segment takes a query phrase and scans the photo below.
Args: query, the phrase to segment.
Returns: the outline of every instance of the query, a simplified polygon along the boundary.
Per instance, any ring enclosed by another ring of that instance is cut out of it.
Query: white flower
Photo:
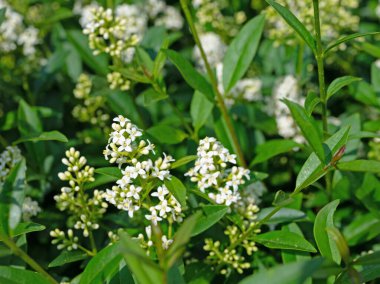
[[[26,197],[24,200],[22,207],[23,220],[25,221],[29,221],[31,217],[36,216],[40,211],[41,213],[41,209],[36,201],[32,200],[30,197]]]
[[[180,30],[183,26],[184,21],[180,13],[176,8],[169,6],[167,6],[163,12],[163,15],[158,18],[155,22],[155,25],[162,25],[166,27],[167,29],[172,30]]]
[[[161,200],[159,204],[154,207],[159,211],[159,212],[160,217],[164,217],[167,215],[165,214],[171,211],[170,205],[169,207],[168,204],[167,200]]]
[[[139,194],[142,189],[142,188],[138,186],[130,185],[129,190],[129,191],[126,196],[129,197],[133,197],[134,199],[138,200],[140,199],[140,195]]]
[[[145,218],[150,221],[155,225],[157,225],[157,222],[161,221],[163,219],[157,215],[157,212],[155,208],[153,207],[150,208],[150,213],[152,214],[148,215],[145,215]]]
[[[223,42],[221,38],[216,34],[211,32],[200,34],[200,41],[205,52],[208,60],[211,66],[212,67],[216,67],[218,63],[222,62],[225,53],[227,49],[227,47]],[[193,57],[197,65],[204,71],[206,70],[199,48],[196,46],[193,51]]]
[[[163,249],[167,250],[169,247],[173,242],[173,240],[169,239],[168,239],[166,235],[163,235],[161,238],[162,241],[162,245]]]
[[[156,197],[161,201],[162,201],[166,198],[165,197],[169,192],[169,191],[164,184],[163,186],[159,186],[155,192],[151,193],[151,196]]]

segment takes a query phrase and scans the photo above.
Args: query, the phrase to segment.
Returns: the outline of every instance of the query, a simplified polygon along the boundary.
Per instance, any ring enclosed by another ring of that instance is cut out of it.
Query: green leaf
[[[210,102],[214,103],[214,95],[212,87],[208,81],[192,66],[190,62],[185,59],[181,54],[172,50],[165,50],[166,54],[171,62],[176,66],[185,80],[193,89],[197,90],[201,93],[206,96],[206,97]]]
[[[26,271],[23,267],[22,269],[9,266],[0,266],[0,283],[13,284],[50,284],[51,282],[49,281],[39,273],[27,270]]]
[[[305,110],[309,117],[312,113],[315,107],[321,102],[320,99],[315,92],[311,91],[307,94],[307,96],[304,105]]]
[[[376,173],[380,173],[380,163],[379,161],[371,160],[353,160],[355,161],[340,162],[337,164],[337,168],[342,171],[363,172]]]
[[[306,214],[303,212],[295,209],[287,208],[281,208],[278,212],[273,215],[270,219],[265,222],[265,224],[275,224],[293,221],[300,219],[306,218]],[[257,215],[257,220],[259,221],[266,217],[269,213],[273,211],[274,207],[269,207],[261,209]]]
[[[326,101],[341,89],[346,86],[349,85],[354,82],[362,80],[361,78],[350,76],[344,76],[342,77],[336,78],[328,87],[327,92],[327,96]]]
[[[295,200],[289,196],[290,195],[281,190],[280,190],[276,192],[274,200],[272,204],[276,207],[283,206],[285,206],[292,203]]]
[[[168,96],[157,92],[157,91],[152,88],[148,88],[148,89],[144,91],[141,95],[143,96],[144,106],[148,106],[157,102],[168,98]]]
[[[41,141],[57,141],[67,143],[68,141],[67,137],[65,135],[58,131],[51,131],[47,132],[44,132],[37,134],[27,136],[19,138],[19,139],[14,142],[13,141],[13,145],[16,145],[20,143],[32,141],[32,142]]]
[[[311,33],[307,30],[303,24],[299,21],[295,15],[286,8],[283,6],[271,0],[266,0],[266,2],[274,8],[281,16],[296,32],[304,41],[311,49],[315,54],[316,52],[316,47],[315,40]]]
[[[362,265],[358,271],[360,275],[357,275],[357,279],[353,279],[352,273],[351,275],[346,271],[345,271],[338,276],[334,283],[335,284],[359,283],[371,283],[372,280],[379,279],[380,277],[380,266],[379,264],[375,265]],[[378,281],[374,282],[375,283]]]
[[[42,126],[42,124],[36,110],[29,105],[23,100],[20,100],[19,105],[17,116],[18,120],[18,125],[20,132],[22,136],[26,136],[38,133],[40,133],[43,131]]]
[[[98,173],[107,176],[112,177],[115,181],[122,178],[122,174],[121,170],[117,167],[102,167],[104,168],[99,168],[95,169],[95,173]]]
[[[134,99],[132,95],[127,92],[119,91],[110,91],[109,95],[107,97],[107,103],[111,109],[113,111],[118,114],[122,115],[125,117],[127,117],[132,121],[136,123],[138,122],[140,127],[144,123],[141,123],[141,118],[139,114],[138,110],[133,101]]]
[[[166,144],[177,144],[181,142],[187,137],[186,133],[176,128],[172,127],[168,125],[161,124],[161,125],[154,126],[146,130],[147,133],[153,137],[158,141],[161,143]]]
[[[321,162],[318,158],[315,153],[312,153],[302,167],[297,177],[296,182],[296,187],[294,192],[298,192],[310,185],[320,178],[325,175],[327,171],[323,169],[324,167]],[[346,144],[350,128],[348,127],[344,127],[324,142],[328,147],[332,153],[336,153],[342,146]]]
[[[183,157],[178,160],[177,160],[171,164],[171,169],[174,169],[180,167],[189,163],[197,159],[197,156],[195,155],[191,155]]]
[[[88,255],[84,252],[79,250],[75,251],[70,251],[64,250],[66,251],[61,252],[53,261],[49,263],[48,267],[55,267],[62,266],[68,263],[76,262],[88,258]]]
[[[259,145],[256,149],[255,151],[257,155],[252,162],[251,161],[250,167],[256,164],[258,164],[268,160],[280,154],[282,154],[293,150],[294,148],[303,146],[291,140],[278,139],[274,139]]]
[[[261,244],[269,248],[278,249],[296,250],[310,252],[316,252],[316,249],[305,239],[301,236],[295,233],[283,231],[272,231],[262,234],[256,235],[253,240],[256,242]]]
[[[376,237],[380,234],[380,220],[374,216],[370,213],[369,213],[355,217],[351,224],[350,224],[344,228],[343,233],[347,241],[350,246],[354,246],[363,243],[365,243]]]
[[[380,251],[375,251],[358,257],[358,258],[354,260],[354,264],[361,265],[368,265],[375,264],[380,265]]]
[[[195,91],[195,92],[192,99],[190,108],[190,112],[192,120],[192,124],[196,132],[197,131],[206,123],[206,122],[211,113],[214,106],[214,104],[207,99],[203,94],[198,91]]]
[[[333,219],[334,213],[339,203],[339,200],[335,200],[324,206],[318,213],[315,220],[313,229],[315,241],[316,241],[318,248],[322,256],[337,263],[339,265],[341,261],[341,256],[338,249],[336,244],[332,238],[331,238],[326,230],[329,227],[334,227]]]
[[[314,258],[314,259],[295,262],[287,264],[282,265],[278,265],[270,269],[257,272],[254,274],[243,279],[239,284],[256,284],[260,283],[271,284],[303,284],[306,279],[312,276],[312,275],[321,265],[323,261],[321,258]]]
[[[244,26],[233,40],[228,48],[224,58],[223,65],[226,68],[223,68],[223,85],[226,93],[229,91],[246,72],[252,61],[256,53],[263,30],[265,19],[264,15],[258,15],[245,24]]]
[[[326,55],[329,51],[335,47],[336,47],[342,43],[349,41],[356,38],[379,34],[379,32],[367,32],[363,33],[356,33],[346,36],[344,36],[334,41],[328,45],[324,52],[325,52]]]
[[[98,284],[105,283],[106,279],[110,280],[114,274],[118,271],[118,266],[122,258],[120,251],[119,242],[106,247],[97,253],[90,261],[87,265],[81,276],[79,284],[100,283]]]
[[[324,151],[321,137],[317,127],[311,117],[309,117],[304,108],[297,104],[284,98],[284,103],[288,106],[295,121],[301,130],[301,132],[315,152],[320,160],[320,161],[325,162],[325,155]]]
[[[202,207],[202,208],[203,213],[199,218],[193,230],[191,236],[195,236],[205,231],[211,227],[219,221],[227,213],[229,208],[228,206],[220,205],[206,205]]]
[[[173,266],[175,262],[179,259],[186,250],[186,246],[190,239],[200,216],[199,211],[186,219],[182,224],[175,234],[173,238],[173,242],[167,251],[165,258],[166,267],[169,268]]]
[[[122,232],[119,236],[120,236],[120,251],[124,256],[125,261],[127,264],[130,270],[134,275],[138,283],[151,284],[163,284],[164,274],[162,270],[158,266],[158,265],[151,260],[142,249],[137,242],[131,239],[127,233]]]
[[[0,26],[2,23],[5,19],[6,8],[4,7],[0,9]]]
[[[168,189],[174,196],[181,205],[182,207],[186,207],[186,188],[180,180],[174,176],[172,176],[170,180],[165,179],[165,184]]]
[[[9,235],[10,231],[16,228],[20,221],[22,216],[22,207],[25,195],[25,177],[26,167],[25,160],[23,159],[12,168],[3,185],[2,188],[0,186],[0,234]]]
[[[311,258],[309,253],[300,251],[288,250],[283,250],[281,253],[282,259],[284,264],[303,260],[308,260]],[[304,236],[299,226],[295,223],[291,223],[282,226],[281,230],[287,232],[291,232],[303,238],[304,238]],[[305,284],[311,284],[311,280],[306,283],[305,281]]]
[[[146,84],[150,84],[152,82],[144,75],[142,75],[138,73],[134,70],[125,68],[121,68],[112,66],[110,69],[116,71],[120,73],[125,77],[130,80],[133,81]]]
[[[87,37],[80,32],[82,31],[76,30],[68,30],[67,33],[67,38],[73,45],[77,50],[81,56],[84,62],[99,75],[106,75],[108,72],[108,68],[107,57],[102,55],[94,56],[92,51],[89,46]]]
[[[41,231],[45,230],[46,228],[45,226],[37,223],[29,222],[22,222],[18,224],[13,231],[12,234],[13,237],[32,232]]]

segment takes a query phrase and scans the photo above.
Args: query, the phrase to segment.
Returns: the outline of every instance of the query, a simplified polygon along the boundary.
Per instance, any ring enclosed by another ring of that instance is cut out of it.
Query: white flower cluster
[[[192,182],[197,182],[197,185],[200,191],[208,194],[208,197],[215,201],[218,204],[223,204],[228,206],[235,203],[240,199],[239,186],[245,183],[245,179],[249,179],[249,170],[242,167],[233,166],[229,168],[228,164],[236,164],[236,155],[232,154],[218,141],[212,137],[207,137],[200,141],[197,151],[197,159],[194,167],[189,170],[184,176],[190,176]]]
[[[357,0],[347,0],[343,1],[339,0],[319,0],[321,28],[321,32],[323,39],[328,41],[339,37],[344,31],[354,31],[358,30],[359,21],[359,17],[352,14],[352,10],[358,7],[359,1]],[[272,7],[268,7],[266,15],[266,19],[268,26],[266,30],[268,36],[278,44],[282,43],[293,44],[297,44],[297,37],[292,29]],[[304,24],[309,31],[314,31],[314,27],[313,4],[312,0],[297,1],[289,0],[276,1],[286,7]]]
[[[30,221],[31,217],[38,215],[39,212],[41,212],[41,208],[39,207],[38,202],[33,200],[29,197],[26,197],[24,200],[22,207],[22,216],[24,221]]]
[[[106,211],[108,204],[103,199],[104,191],[94,190],[91,198],[85,191],[84,186],[87,183],[94,181],[94,168],[86,165],[87,161],[85,157],[79,155],[81,154],[73,148],[70,148],[70,150],[66,151],[66,158],[62,158],[62,163],[67,166],[67,171],[57,174],[62,181],[68,181],[69,185],[70,186],[61,188],[61,194],[54,196],[58,208],[62,211],[69,211],[75,224],[74,229],[83,230],[83,236],[88,237],[91,231],[99,228],[98,222]]]
[[[81,2],[77,2],[73,12],[80,15],[80,23],[83,29],[84,33],[89,35],[90,45],[96,55],[101,52],[109,53],[112,56],[116,56],[128,63],[133,59],[134,53],[134,48],[141,40],[149,25],[149,20],[153,21],[155,25],[160,25],[164,26],[169,30],[180,30],[183,26],[183,19],[179,11],[174,7],[166,5],[165,1],[157,0],[146,0],[141,3],[135,4],[124,4],[116,6],[114,12],[110,9],[105,9],[94,2],[84,7]]]
[[[111,89],[119,89],[123,91],[129,90],[130,88],[131,82],[127,79],[123,77],[121,73],[117,72],[112,72],[107,74],[107,80]]]
[[[110,135],[109,141],[104,153],[106,159],[113,163],[117,163],[121,169],[122,176],[111,189],[107,189],[104,196],[107,201],[121,210],[128,211],[129,216],[132,218],[135,212],[141,209],[146,209],[145,219],[156,225],[164,220],[168,221],[169,223],[182,221],[182,209],[180,204],[163,183],[165,179],[171,179],[170,170],[171,163],[175,160],[170,156],[160,157],[154,161],[148,158],[144,159],[142,157],[153,153],[154,145],[142,138],[142,131],[128,119],[120,115],[114,119],[112,126],[113,131]]]
[[[139,240],[140,244],[141,247],[146,250],[148,256],[150,253],[150,248],[153,247],[152,234],[152,228],[151,226],[147,226],[146,228],[145,226],[146,241],[144,236],[141,232],[138,236],[137,239]],[[161,240],[161,244],[163,249],[166,250],[168,249],[171,244],[172,244],[173,240],[169,239],[168,239],[166,235],[162,235]]]
[[[208,61],[212,68],[216,68],[218,64],[220,64],[223,60],[227,47],[220,37],[215,33],[211,32],[207,32],[200,35],[199,39],[207,57]],[[196,45],[193,51],[193,56],[194,60],[199,68],[204,72],[207,71],[199,49]]]
[[[300,89],[299,88],[297,79],[292,75],[288,75],[282,78],[279,78],[273,90],[271,101],[268,105],[268,112],[275,115],[275,117],[279,134],[285,138],[293,138],[296,142],[300,143],[304,143],[305,141],[293,119],[290,112],[288,108],[281,100],[285,98],[298,103],[302,105],[304,104],[304,98],[301,97]]]
[[[15,146],[7,146],[5,150],[0,154],[0,187],[2,186],[11,169],[19,162],[21,161],[22,157],[21,152],[19,148]]]
[[[5,14],[5,18],[0,25],[0,51],[5,52],[10,52],[18,48],[18,47],[22,48],[22,51],[25,56],[29,56],[34,55],[36,51],[36,47],[40,42],[38,35],[39,31],[35,27],[31,26],[27,26],[23,23],[23,19],[22,15],[13,10],[11,5],[10,5],[4,0],[0,0],[0,8],[6,8]]]

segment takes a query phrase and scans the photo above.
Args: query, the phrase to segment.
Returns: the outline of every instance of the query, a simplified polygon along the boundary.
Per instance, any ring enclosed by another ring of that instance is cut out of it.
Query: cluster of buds
[[[207,137],[200,141],[197,151],[197,159],[195,162],[195,166],[188,171],[185,175],[190,177],[192,182],[197,182],[198,189],[203,193],[207,193],[209,198],[213,200],[218,204],[223,204],[229,206],[235,203],[240,199],[239,186],[245,183],[245,179],[249,179],[249,170],[242,167],[234,166],[230,167],[229,164],[236,165],[236,155],[232,154],[218,141],[214,138]]]
[[[88,123],[98,127],[102,128],[104,132],[108,131],[106,126],[109,119],[109,115],[102,109],[104,105],[105,101],[104,97],[100,96],[91,96],[92,83],[91,79],[89,75],[83,73],[79,77],[78,81],[75,88],[73,92],[75,97],[82,102],[75,106],[72,112],[73,116],[81,122]]]
[[[321,28],[321,34],[324,40],[329,41],[337,38],[346,31],[354,31],[358,29],[359,21],[359,17],[352,14],[352,10],[358,7],[359,1],[357,0],[348,0],[344,1],[338,0],[320,0],[319,4]],[[287,43],[285,44],[296,45],[298,41],[297,37],[294,31],[273,8],[268,7],[266,14],[266,19],[268,26],[266,30],[269,37],[274,40],[276,44]],[[286,0],[282,0],[277,2],[287,8],[303,23],[308,30],[314,33],[314,25],[313,4],[313,0],[298,1]]]
[[[57,249],[60,250],[67,249],[68,251],[77,250],[78,248],[78,241],[79,241],[78,237],[74,236],[74,233],[72,229],[68,229],[67,232],[67,237],[65,233],[65,232],[58,229],[56,229],[50,232],[50,236],[53,238],[52,243],[52,244],[57,245]]]
[[[66,158],[62,158],[62,163],[67,166],[67,170],[58,174],[59,178],[63,181],[67,181],[69,186],[62,187],[61,194],[54,196],[58,208],[62,211],[67,211],[70,213],[73,226],[76,230],[81,230],[84,237],[89,237],[93,230],[97,230],[99,226],[98,222],[106,211],[108,204],[103,199],[104,191],[94,190],[91,197],[85,190],[85,186],[86,184],[94,181],[94,168],[88,166],[86,158],[80,155],[80,153],[73,148],[70,148],[70,150],[66,151]],[[52,233],[60,236],[60,239],[65,237],[65,235],[61,233]],[[72,234],[68,232],[68,236]]]
[[[117,72],[112,72],[107,74],[107,80],[111,89],[119,89],[125,91],[130,89],[130,86],[131,82],[127,79],[123,77],[121,73]]]
[[[24,221],[30,221],[31,217],[33,217],[37,215],[41,212],[41,208],[39,206],[37,201],[33,200],[29,197],[26,197],[24,200],[22,207],[22,217]]]
[[[205,240],[204,250],[209,252],[207,258],[207,262],[220,268],[219,272],[223,275],[227,275],[235,270],[240,274],[242,274],[244,269],[249,269],[251,265],[246,260],[246,255],[250,256],[259,249],[251,239],[253,235],[260,233],[260,229],[257,228],[256,215],[259,209],[256,205],[252,204],[246,208],[247,209],[243,219],[242,226],[231,225],[227,227],[224,233],[228,238],[228,242],[225,244],[209,238]]]
[[[22,157],[21,152],[19,148],[15,146],[8,146],[0,155],[0,187],[2,186],[5,181],[6,177],[8,176],[10,171],[15,165],[21,161]]]
[[[170,180],[171,176],[170,171],[171,163],[175,160],[170,156],[165,155],[155,160],[148,158],[148,155],[153,153],[154,145],[147,140],[143,139],[143,134],[141,130],[128,119],[120,115],[114,119],[112,126],[113,132],[111,132],[107,147],[104,151],[105,158],[112,163],[116,163],[121,170],[122,176],[111,189],[107,189],[104,195],[105,199],[110,203],[114,205],[120,210],[127,211],[130,218],[134,217],[135,211],[140,213],[144,211],[145,219],[155,226],[159,223],[165,221],[171,226],[173,222],[178,222],[182,221],[182,209],[180,204],[167,188],[164,183],[165,180]],[[168,236],[164,245],[163,241],[163,247],[167,247],[170,243],[170,236]],[[149,243],[150,234],[146,234]],[[147,247],[142,241],[142,247]],[[146,232],[152,232],[148,228]]]

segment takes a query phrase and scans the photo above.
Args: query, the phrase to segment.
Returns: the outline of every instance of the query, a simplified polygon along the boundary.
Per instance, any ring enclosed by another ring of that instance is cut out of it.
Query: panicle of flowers
[[[75,150],[74,148],[70,148],[65,154],[67,157],[62,159],[62,163],[67,166],[67,170],[58,174],[58,177],[63,181],[68,181],[68,186],[62,187],[59,195],[54,196],[58,208],[62,211],[68,211],[71,215],[68,226],[77,230],[81,230],[84,237],[89,237],[93,230],[99,229],[99,221],[105,212],[108,205],[103,199],[104,191],[94,190],[91,197],[85,190],[85,185],[90,182],[94,182],[94,168],[87,165],[86,157],[80,156],[80,152]],[[56,233],[52,233],[56,239],[53,241],[62,243],[65,238],[64,233],[58,233],[59,229]],[[61,248],[65,248],[67,246],[60,246]]]
[[[73,92],[75,97],[82,103],[75,106],[72,112],[73,116],[81,122],[86,122],[99,127],[105,132],[108,133],[108,128],[107,124],[109,120],[109,115],[102,109],[104,105],[105,101],[104,97],[100,96],[91,96],[92,85],[92,81],[89,75],[82,73],[79,77],[75,88]]]
[[[197,27],[201,32],[209,27],[210,27],[214,30],[221,35],[226,35],[232,37],[236,35],[240,29],[241,25],[246,21],[246,16],[244,11],[237,11],[230,15],[226,15],[221,12],[229,8],[230,3],[228,1],[224,0],[215,1],[211,0],[193,0],[192,3],[195,10],[196,11]]]
[[[23,16],[17,12],[4,0],[0,0],[0,8],[6,8],[5,14],[5,18],[0,25],[0,51],[5,52],[10,52],[15,50],[19,47],[22,48],[23,56],[30,56],[34,55],[36,51],[36,47],[40,42],[39,35],[39,31],[35,27],[31,26],[26,26],[23,21]]]
[[[53,238],[52,243],[52,244],[57,245],[57,249],[60,250],[67,249],[68,251],[77,250],[79,246],[78,241],[79,243],[79,239],[76,235],[75,237],[72,229],[67,229],[67,234],[63,231],[56,229],[50,232],[50,236]]]
[[[348,0],[344,1],[338,0],[321,0],[319,2],[321,29],[321,34],[324,40],[329,41],[337,38],[347,31],[354,31],[358,30],[359,21],[359,17],[353,14],[352,10],[358,7],[359,1],[357,0]],[[266,20],[268,27],[266,30],[267,35],[278,44],[284,43],[292,45],[297,44],[297,37],[292,29],[273,8],[268,7],[266,11]],[[309,31],[314,32],[314,27],[313,4],[312,0],[297,1],[289,0],[282,0],[277,2],[283,5],[291,11],[306,27]]]
[[[218,240],[216,241],[210,238],[205,239],[204,250],[209,252],[206,261],[212,265],[220,268],[219,272],[223,275],[229,275],[234,269],[240,274],[242,274],[244,269],[247,269],[251,267],[250,262],[246,260],[247,256],[250,256],[258,250],[256,244],[252,239],[253,235],[260,233],[260,229],[257,228],[257,213],[259,209],[255,204],[251,203],[246,207],[243,216],[242,214],[243,221],[241,226],[233,225],[228,226],[224,232],[224,234],[228,237],[228,241],[225,243]]]
[[[7,146],[4,151],[0,154],[0,187],[4,184],[5,180],[9,174],[10,170],[18,163],[21,161],[22,157],[21,152],[19,148],[15,146]]]
[[[41,209],[38,204],[38,202],[33,200],[29,197],[25,197],[22,207],[22,217],[24,221],[30,221],[31,218],[38,215],[41,211]]]
[[[179,30],[183,27],[184,21],[184,20],[181,14],[178,9],[172,6],[167,6],[157,18],[156,17],[155,24],[157,26],[163,26],[167,28],[169,30]]]
[[[154,160],[147,157],[150,154],[154,153],[154,145],[147,140],[143,139],[141,130],[128,119],[120,115],[115,118],[112,126],[113,132],[111,132],[107,147],[104,151],[105,158],[111,162],[118,164],[121,170],[122,176],[111,189],[107,189],[104,196],[107,201],[115,206],[120,210],[127,211],[130,218],[134,217],[135,213],[144,214],[146,220],[156,226],[161,222],[168,222],[170,227],[173,222],[182,222],[182,207],[175,197],[171,194],[163,182],[171,179],[170,169],[171,164],[174,160],[171,156],[165,155]],[[170,235],[163,242],[163,247],[167,247],[170,242]],[[147,248],[143,241],[142,234],[139,238],[143,247]],[[150,235],[146,233],[148,241],[150,240]]]
[[[200,141],[197,150],[197,159],[195,162],[195,166],[188,171],[185,175],[190,177],[192,182],[196,182],[199,189],[202,193],[207,193],[209,198],[213,200],[218,204],[224,204],[228,206],[235,203],[240,199],[239,186],[244,184],[246,179],[249,179],[249,170],[242,167],[236,167],[236,155],[232,154],[218,141],[212,137],[206,137]],[[230,166],[231,163],[234,166]]]
[[[131,82],[127,79],[123,77],[121,73],[115,71],[107,74],[107,80],[111,89],[119,89],[125,91],[130,89]]]
[[[200,41],[211,67],[215,68],[219,64],[223,61],[223,58],[227,49],[226,45],[223,41],[220,36],[215,33],[211,32],[200,34]],[[199,69],[200,69],[204,72],[207,71],[199,49],[196,45],[193,50],[193,57],[195,62]]]
[[[298,80],[292,75],[288,75],[278,79],[273,90],[272,96],[270,102],[268,103],[267,110],[269,113],[274,114],[276,121],[279,134],[285,138],[293,138],[296,142],[300,143],[304,143],[305,141],[293,119],[289,110],[285,104],[281,100],[285,98],[303,105],[304,103],[304,99],[301,95],[300,89],[298,85]]]

